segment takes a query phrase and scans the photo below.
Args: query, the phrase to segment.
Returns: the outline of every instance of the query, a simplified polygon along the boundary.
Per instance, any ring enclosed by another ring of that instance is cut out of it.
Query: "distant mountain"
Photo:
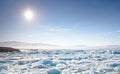
[[[83,45],[76,45],[74,46],[69,46],[69,48],[76,49],[88,49],[90,47]]]
[[[7,41],[5,42],[0,42],[0,46],[3,47],[12,47],[16,48],[29,49],[42,49],[53,48],[51,49],[59,47],[61,46],[49,44],[41,43],[31,43],[23,42],[11,41]]]
[[[25,42],[11,41],[8,41],[4,42],[0,42],[0,47],[11,47],[15,48],[28,49],[120,49],[120,45],[115,45],[101,46],[90,47],[88,46],[82,45],[68,46],[62,46],[49,44],[43,43],[29,43]]]
[[[93,47],[91,48],[98,49],[120,49],[120,45],[108,45],[106,46],[99,46]]]
[[[49,44],[43,43],[29,43],[25,42],[11,41],[7,41],[5,42],[0,42],[0,46],[5,47],[11,47],[25,49],[84,49],[89,47],[83,45],[69,46],[62,46]]]

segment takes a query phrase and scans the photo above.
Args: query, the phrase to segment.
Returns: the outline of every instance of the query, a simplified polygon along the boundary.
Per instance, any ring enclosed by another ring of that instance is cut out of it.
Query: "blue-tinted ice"
[[[19,52],[1,53],[0,54],[0,74],[120,74],[120,50],[24,50],[26,51]]]

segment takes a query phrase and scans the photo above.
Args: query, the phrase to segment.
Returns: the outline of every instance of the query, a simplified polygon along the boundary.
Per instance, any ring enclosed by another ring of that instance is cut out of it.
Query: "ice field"
[[[120,50],[25,50],[21,52],[14,52],[4,53],[0,53],[0,74],[120,74]]]

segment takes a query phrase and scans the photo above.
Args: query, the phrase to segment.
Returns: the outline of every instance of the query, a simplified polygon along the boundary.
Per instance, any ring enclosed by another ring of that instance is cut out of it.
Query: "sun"
[[[28,21],[29,19],[29,21],[33,19],[34,15],[32,10],[29,9],[24,12],[24,16]]]

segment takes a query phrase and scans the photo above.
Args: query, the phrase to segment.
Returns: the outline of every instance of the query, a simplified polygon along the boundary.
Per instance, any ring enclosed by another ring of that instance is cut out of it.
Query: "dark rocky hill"
[[[13,48],[9,47],[0,47],[0,52],[8,52],[19,51],[20,53],[20,50],[18,49]]]

